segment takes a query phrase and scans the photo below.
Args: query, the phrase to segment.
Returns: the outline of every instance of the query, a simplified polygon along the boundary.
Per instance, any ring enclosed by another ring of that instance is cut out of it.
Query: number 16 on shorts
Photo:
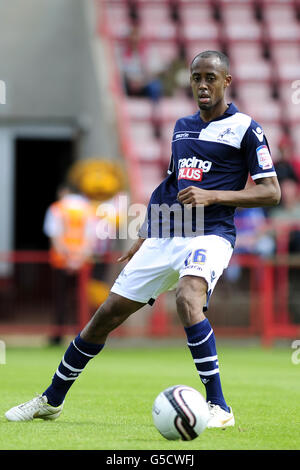
[[[206,249],[198,249],[189,253],[189,254],[185,260],[184,265],[187,266],[191,264],[203,265],[206,261]]]

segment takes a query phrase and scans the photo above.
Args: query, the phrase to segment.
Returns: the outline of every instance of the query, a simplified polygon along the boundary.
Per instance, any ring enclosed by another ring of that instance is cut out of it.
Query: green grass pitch
[[[0,365],[1,396],[0,417],[0,450],[140,450],[237,450],[281,449],[294,450],[300,448],[300,364],[293,364],[291,358],[293,350],[289,346],[265,350],[255,346],[220,345],[218,350],[224,394],[228,403],[232,406],[236,419],[236,426],[225,430],[209,429],[193,441],[166,441],[155,429],[152,422],[151,408],[156,395],[166,387],[177,384],[183,384],[198,388],[204,395],[204,388],[198,376],[188,349],[183,342],[182,347],[166,347],[121,349],[107,346],[98,357],[92,360],[71,389],[67,397],[63,414],[56,422],[37,420],[31,422],[11,423],[6,421],[4,414],[7,409],[40,393],[47,387],[65,349],[60,347],[28,348],[8,348],[6,356],[6,365]]]

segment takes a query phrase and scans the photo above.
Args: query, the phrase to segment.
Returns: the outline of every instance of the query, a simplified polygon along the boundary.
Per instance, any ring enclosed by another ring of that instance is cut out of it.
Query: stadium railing
[[[88,298],[88,284],[91,278],[91,264],[80,271],[78,278],[78,284],[73,295],[73,302],[76,308],[72,310],[73,316],[67,320],[66,324],[59,325],[55,324],[53,294],[50,283],[51,271],[48,252],[40,251],[20,251],[18,252],[0,253],[0,331],[0,335],[20,335],[37,334],[50,336],[59,335],[73,335],[82,329],[89,320],[94,312]],[[231,264],[238,263],[240,267],[249,270],[248,301],[248,317],[245,325],[236,325],[228,319],[224,322],[215,319],[216,324],[215,331],[221,337],[259,337],[264,345],[270,346],[276,338],[295,338],[300,336],[300,317],[294,321],[290,310],[291,287],[289,283],[289,270],[294,269],[300,270],[300,256],[291,256],[286,253],[279,252],[273,259],[264,259],[255,255],[234,255]],[[111,335],[126,338],[136,336],[160,338],[171,338],[183,336],[183,329],[177,318],[175,308],[168,305],[166,293],[157,299],[142,323],[134,320],[126,322],[114,331]],[[108,263],[114,263],[120,253],[107,253],[103,260]],[[233,300],[229,298],[220,300],[227,303],[229,310]]]
[[[0,334],[45,334],[51,336],[72,334],[83,326],[90,316],[87,298],[87,287],[90,276],[90,265],[86,265],[78,273],[78,282],[75,291],[75,301],[76,309],[73,323],[68,322],[62,325],[57,325],[53,320],[54,311],[53,304],[53,292],[49,251],[41,251],[23,250],[25,251],[0,252]]]

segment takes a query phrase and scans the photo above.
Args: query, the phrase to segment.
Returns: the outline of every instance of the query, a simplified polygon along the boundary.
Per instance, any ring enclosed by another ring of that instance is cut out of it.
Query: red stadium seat
[[[142,24],[146,22],[163,22],[161,21],[167,22],[171,20],[169,4],[164,2],[155,4],[151,3],[146,3],[146,2],[139,5],[138,10],[138,16],[139,20]]]
[[[223,23],[222,36],[226,42],[255,41],[260,41],[262,38],[261,24],[256,19],[254,13],[254,8],[252,2],[225,1],[220,3],[220,7]]]
[[[176,38],[177,31],[177,27],[176,23],[172,19],[170,13],[170,9],[169,4],[164,2],[155,4],[151,2],[140,3],[138,10],[138,15],[140,30],[140,34],[143,39],[153,40],[172,39]]]
[[[238,97],[242,100],[247,103],[252,101],[263,102],[272,98],[271,94],[271,90],[269,84],[265,82],[245,82],[239,84],[237,88]]]
[[[182,41],[189,41],[193,40],[204,41],[219,41],[219,27],[218,23],[213,20],[209,21],[206,21],[200,25],[198,22],[183,22],[179,30],[179,36]]]
[[[295,152],[296,156],[300,161],[300,123],[296,123],[290,127],[291,136],[295,147]]]
[[[115,3],[109,4],[110,3],[105,4],[105,22],[104,26],[108,33],[112,38],[118,39],[122,39],[127,37],[130,31],[131,27],[131,23],[128,12],[128,8],[126,4],[113,2]]]
[[[177,25],[170,20],[160,20],[153,22],[148,20],[144,20],[146,21],[140,22],[140,35],[142,39],[151,40],[175,40],[177,36]]]
[[[254,61],[249,60],[241,61],[232,61],[232,71],[235,81],[240,82],[260,82],[264,81],[269,82],[272,78],[272,64],[266,59],[261,58]]]
[[[159,140],[155,138],[150,138],[146,140],[137,140],[133,139],[131,143],[135,154],[140,161],[152,162],[152,163],[160,161],[161,153],[161,144]]]
[[[178,6],[179,22],[180,22],[179,33],[180,39],[184,41],[202,40],[206,41],[209,40],[213,41],[218,40],[219,34],[219,23],[214,19],[209,1],[204,1],[202,2],[195,2],[193,3],[183,2]]]
[[[266,24],[266,36],[267,40],[271,43],[281,42],[300,43],[300,23],[296,20],[286,23],[275,23],[277,22]]]
[[[170,0],[135,0],[135,2],[138,6],[148,4],[169,4],[170,2]],[[127,0],[123,0],[124,2],[129,1]],[[172,3],[172,0],[171,1]]]
[[[262,48],[259,42],[253,41],[255,42],[234,42],[230,45],[229,52],[234,80],[238,82],[255,82],[270,81],[272,77],[272,63],[264,58],[262,54]]]
[[[129,98],[127,97],[124,101],[124,111],[128,117],[132,121],[138,121],[142,120],[147,121],[151,121],[153,118],[153,110],[154,112],[153,103],[149,99],[143,98]]]
[[[294,6],[284,2],[274,4],[272,3],[266,3],[263,8],[263,15],[264,21],[268,24],[288,24],[296,20],[296,16]]]
[[[261,26],[258,22],[254,22],[247,24],[240,23],[236,22],[237,23],[229,23],[225,24],[222,31],[222,35],[224,39],[227,43],[233,42],[250,41],[260,41],[263,39],[263,35]]]
[[[245,42],[238,43],[240,42],[235,42],[230,45],[229,53],[230,59],[236,62],[250,62],[254,63],[257,60],[261,60],[262,56],[263,57],[261,44],[255,41],[249,42],[243,43]]]
[[[299,25],[296,14],[296,10],[295,6],[296,2],[294,3],[282,2],[277,4],[271,3],[267,3],[262,7],[264,21],[267,26],[273,25],[281,26],[285,28],[289,26],[293,28],[298,24]]]
[[[274,5],[283,4],[287,6],[292,6],[297,2],[294,0],[256,0],[256,2],[261,8],[267,5]]]
[[[168,0],[178,5],[179,6],[183,5],[184,6],[193,6],[198,5],[201,3],[208,5],[216,3],[215,2],[215,0],[201,0],[201,2],[198,1],[200,0]]]
[[[279,94],[281,99],[284,104],[287,103],[291,103],[298,106],[299,108],[300,102],[300,79],[297,79],[299,80],[289,83],[289,85],[285,84],[280,84],[279,89]]]
[[[299,63],[294,63],[296,62],[290,63],[283,61],[284,62],[279,62],[274,65],[274,69],[276,74],[276,79],[281,83],[285,82],[289,83],[292,81],[299,79],[300,75],[299,70],[300,70]]]
[[[178,10],[179,18],[182,23],[193,23],[197,22],[201,24],[207,21],[210,22],[213,18],[213,14],[210,2],[208,1],[202,1],[197,3],[182,2],[178,6]]]
[[[239,5],[244,4],[248,4],[255,5],[257,2],[257,0],[213,0],[213,3],[216,4],[220,7],[226,6],[230,4],[237,4]]]
[[[151,121],[134,121],[130,123],[129,129],[130,137],[135,141],[148,141],[154,138],[154,129]]]
[[[300,81],[298,80],[289,84],[283,84],[279,87],[280,93],[280,97],[282,102],[282,106],[284,118],[286,123],[290,125],[300,124]]]
[[[299,72],[300,52],[300,45],[296,43],[275,43],[271,49],[273,64],[274,62],[274,70],[276,74],[276,80],[280,82],[289,82],[298,79],[300,76]]]
[[[282,112],[281,104],[279,101],[271,98],[262,101],[258,99],[252,101],[246,100],[242,99],[243,105],[243,112],[250,115],[252,118],[260,123],[261,122],[275,123],[280,124],[282,119],[281,110]]]
[[[247,24],[251,23],[256,22],[254,11],[254,7],[252,2],[246,1],[248,2],[232,1],[225,2],[220,2],[222,19],[226,24],[239,22],[242,23],[247,23]]]
[[[289,63],[295,61],[295,62],[299,62],[300,56],[300,45],[296,43],[289,44],[285,43],[280,43],[280,42],[273,45],[271,51],[273,60],[277,63]]]
[[[186,98],[187,99],[181,98],[180,100],[177,96],[176,98],[164,98],[160,100],[156,107],[155,112],[156,120],[159,122],[173,121],[175,126],[175,121],[179,118],[185,116],[193,114],[197,111],[197,107],[193,100]]]
[[[253,41],[255,42],[234,42],[230,45],[229,54],[234,81],[241,82],[270,81],[272,76],[272,67],[271,62],[264,59],[260,42]]]

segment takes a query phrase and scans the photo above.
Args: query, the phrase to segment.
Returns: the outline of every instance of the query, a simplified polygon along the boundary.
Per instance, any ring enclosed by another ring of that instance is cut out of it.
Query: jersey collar
[[[229,105],[226,111],[220,116],[210,121],[205,123],[206,124],[208,124],[214,121],[216,121],[224,119],[230,115],[233,115],[238,112],[238,108],[232,103],[229,103]],[[202,122],[205,122],[201,120],[200,109],[199,111],[199,117]]]
[[[225,112],[222,117],[226,115],[232,115],[236,113],[237,111],[238,113],[238,108],[236,107],[234,103],[229,103],[229,106]]]

